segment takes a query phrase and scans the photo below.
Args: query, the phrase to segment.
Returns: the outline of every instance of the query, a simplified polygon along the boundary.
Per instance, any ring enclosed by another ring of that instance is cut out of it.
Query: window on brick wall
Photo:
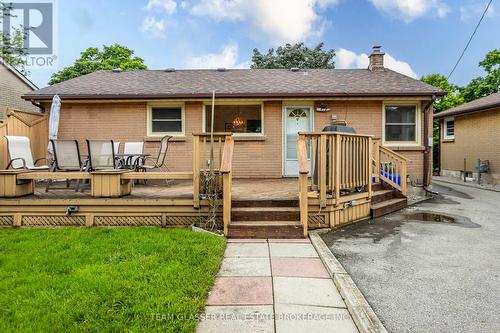
[[[243,135],[259,135],[263,133],[262,104],[256,104],[254,105],[216,105],[214,112],[214,132],[230,132]],[[209,132],[211,128],[211,105],[205,105],[205,131]]]
[[[180,106],[151,106],[149,110],[148,120],[149,122],[148,126],[148,130],[149,134],[155,136],[159,136],[167,134],[174,135],[183,135],[184,131],[184,121],[183,108]]]
[[[454,138],[454,118],[447,118],[444,120],[443,139],[446,140],[453,140]]]
[[[418,110],[417,105],[392,105],[386,104],[384,108],[384,117],[385,121],[384,128],[384,142],[391,144],[413,144],[417,143],[419,125],[418,127]]]

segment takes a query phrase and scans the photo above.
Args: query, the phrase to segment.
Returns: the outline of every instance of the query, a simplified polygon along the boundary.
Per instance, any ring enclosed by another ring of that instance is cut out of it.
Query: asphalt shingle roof
[[[144,70],[116,72],[112,71],[99,71],[31,92],[22,97],[26,99],[49,99],[56,93],[63,99],[93,99],[116,98],[132,99],[137,98],[209,98],[214,89],[218,97],[287,97],[386,96],[439,96],[443,94],[439,89],[420,81],[387,69],[380,71],[371,71],[367,69],[313,69],[296,72],[288,70],[272,69],[229,69],[224,71],[212,70],[178,70],[171,72],[160,70]]]
[[[497,107],[500,107],[500,92],[494,93],[490,95],[458,106],[439,113],[434,115],[434,119],[438,119],[450,116],[475,112]]]

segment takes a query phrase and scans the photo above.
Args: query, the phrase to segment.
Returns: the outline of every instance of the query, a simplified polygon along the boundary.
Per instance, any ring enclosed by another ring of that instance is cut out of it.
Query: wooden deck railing
[[[372,139],[372,172],[372,182],[375,183],[379,183],[380,181],[380,152],[379,154],[380,146],[380,139]]]
[[[407,187],[407,159],[403,156],[389,149],[379,145],[378,158],[379,162],[376,166],[379,173],[380,180],[386,183],[402,193],[404,195],[406,195]]]
[[[228,135],[225,139],[222,155],[220,171],[222,175],[223,191],[223,215],[224,235],[228,235],[228,227],[231,221],[232,180],[232,163],[234,147],[234,141],[232,137]]]
[[[309,170],[306,137],[304,136],[299,136],[299,139],[297,143],[297,154],[299,169],[299,201],[300,217],[300,221],[303,227],[304,237],[307,237],[308,231],[308,178]]]
[[[372,140],[371,136],[332,132],[320,132],[318,133],[300,133],[297,145],[299,172],[299,201],[301,221],[304,227],[304,234],[307,235],[308,206],[309,196],[319,199],[319,206],[323,208],[327,206],[328,202],[337,204],[347,200],[353,193],[359,197],[359,192],[365,192],[367,197],[371,197],[371,187],[372,165],[371,161]]]
[[[355,188],[360,189],[366,187],[366,191],[370,186],[371,166],[370,162],[372,142],[370,136],[330,132],[323,132],[319,133],[299,133],[298,149],[303,155],[306,148],[305,156],[299,156],[299,162],[302,158],[303,167],[309,166],[309,163],[305,163],[304,159],[310,160],[308,190],[318,192],[321,206],[325,206],[327,198],[340,198],[341,191]]]
[[[200,205],[200,186],[203,182],[202,176],[208,172],[213,172],[220,175],[222,164],[224,148],[225,148],[225,142],[230,138],[232,142],[232,133],[226,132],[221,133],[214,133],[213,136],[214,147],[213,154],[213,162],[210,163],[211,158],[210,153],[211,137],[210,133],[194,133],[193,148],[193,191],[194,205],[197,209]],[[222,186],[222,177],[219,177],[221,188]]]

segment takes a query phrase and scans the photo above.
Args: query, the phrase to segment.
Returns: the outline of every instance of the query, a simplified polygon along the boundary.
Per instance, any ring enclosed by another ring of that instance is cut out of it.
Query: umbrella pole
[[[210,174],[213,178],[214,174],[214,167],[213,163],[214,157],[214,119],[215,99],[215,89],[212,94],[211,118],[211,122],[210,143]]]

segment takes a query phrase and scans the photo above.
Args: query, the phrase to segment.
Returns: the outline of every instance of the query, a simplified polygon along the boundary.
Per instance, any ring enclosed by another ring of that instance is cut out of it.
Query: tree
[[[24,45],[24,39],[27,32],[21,27],[17,28],[13,27],[10,34],[2,31],[0,33],[0,58],[21,72],[23,75],[27,75],[28,73],[25,67],[25,61],[24,56],[28,53]],[[11,12],[13,5],[0,2],[0,25],[3,23],[1,19],[5,16],[15,17]]]
[[[500,89],[500,49],[494,49],[488,53],[485,57],[479,64],[486,72],[486,77],[478,77],[474,79],[465,87],[461,89],[461,94],[463,95],[465,102],[469,102],[473,100],[478,99],[499,91]]]
[[[459,87],[455,85],[450,83],[447,78],[442,75],[438,74],[428,74],[430,75],[423,76],[420,80],[424,82],[440,89],[447,93],[442,99],[438,101],[433,104],[434,112],[438,113],[440,112],[464,103],[464,99],[460,92]]]
[[[48,84],[51,85],[84,75],[100,70],[110,70],[118,68],[124,70],[142,70],[147,69],[143,59],[138,57],[133,57],[134,51],[124,46],[116,44],[108,46],[104,45],[102,51],[94,47],[90,47],[81,53],[81,57],[75,61],[73,65],[65,68],[58,72],[53,74]]]
[[[257,49],[253,49],[252,63],[251,68],[282,69],[289,69],[294,67],[301,68],[334,68],[334,64],[335,50],[323,50],[324,43],[319,43],[316,47],[312,48],[307,47],[302,43],[297,43],[293,45],[289,44],[279,47],[275,50],[272,48],[268,50],[267,54],[263,54]]]

